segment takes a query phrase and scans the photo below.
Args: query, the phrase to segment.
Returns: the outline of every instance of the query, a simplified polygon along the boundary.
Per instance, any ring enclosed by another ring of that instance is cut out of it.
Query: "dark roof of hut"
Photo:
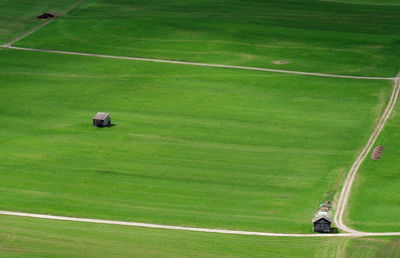
[[[330,222],[331,224],[332,222],[332,220],[328,217],[325,215],[319,215],[311,220],[313,221],[311,222],[315,223],[317,221],[321,219],[324,219]]]
[[[37,17],[39,19],[43,19],[52,18],[56,16],[54,15],[49,13],[45,13]]]
[[[92,118],[95,120],[105,120],[110,114],[111,113],[99,112]]]

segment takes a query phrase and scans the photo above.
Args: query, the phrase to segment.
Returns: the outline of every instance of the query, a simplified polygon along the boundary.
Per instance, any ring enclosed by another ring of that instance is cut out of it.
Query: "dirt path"
[[[9,42],[4,45],[4,46],[9,47],[13,46],[11,45],[22,39],[30,35],[48,24],[55,20],[58,17],[55,17],[48,20],[26,32],[19,36],[13,39]],[[60,15],[64,15],[68,13],[80,5],[83,1],[83,0],[78,1],[78,2],[71,6],[64,12]]]
[[[230,234],[239,235],[267,236],[274,237],[333,237],[376,236],[400,236],[400,232],[374,233],[368,233],[358,232],[352,233],[330,234],[296,234],[257,232],[248,231],[232,230],[214,229],[202,228],[190,227],[178,226],[164,225],[144,223],[130,222],[121,221],[103,220],[97,219],[79,218],[59,216],[26,213],[6,211],[0,211],[0,215],[5,215],[34,218],[55,220],[66,221],[81,222],[103,224],[119,225],[149,228],[177,230],[190,231],[212,233]]]
[[[343,215],[349,199],[353,183],[360,166],[374,145],[383,128],[391,114],[397,101],[399,95],[400,87],[400,73],[394,82],[393,90],[389,101],[385,109],[367,143],[353,164],[346,178],[340,195],[335,214],[334,221],[337,227],[342,230],[349,232],[359,232],[346,226],[343,222]]]
[[[280,73],[311,76],[327,77],[338,78],[353,79],[376,80],[393,80],[396,78],[390,77],[374,77],[362,76],[340,75],[320,73],[315,73],[295,71],[284,70],[264,68],[252,67],[230,65],[214,64],[191,62],[181,61],[177,61],[161,59],[144,58],[136,57],[115,56],[111,55],[95,54],[78,52],[64,51],[55,50],[37,49],[17,47],[12,46],[8,44],[0,45],[0,47],[12,49],[17,50],[37,52],[50,53],[70,55],[85,56],[104,58],[115,59],[127,60],[140,61],[161,63],[165,63],[187,65],[196,66],[211,67],[233,69],[246,70],[250,70],[268,72]]]
[[[54,17],[35,27],[19,36],[11,40],[11,41],[4,45],[4,46],[9,47],[16,42],[26,37],[35,32],[43,27],[56,19],[56,17]]]

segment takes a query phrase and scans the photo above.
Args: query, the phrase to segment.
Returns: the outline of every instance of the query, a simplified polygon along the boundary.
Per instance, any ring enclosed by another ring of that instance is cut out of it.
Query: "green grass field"
[[[366,231],[383,232],[400,231],[400,223],[399,219],[400,209],[400,198],[398,192],[400,188],[400,178],[398,169],[400,164],[399,156],[400,154],[400,141],[399,137],[400,119],[400,108],[398,104],[393,114],[376,145],[382,145],[386,148],[382,156],[381,160],[376,161],[368,158],[361,168],[357,184],[353,192],[349,208],[348,222],[357,229]]]
[[[0,209],[76,216],[183,225],[282,232],[311,232],[311,219],[319,203],[333,196],[342,183],[345,173],[369,135],[391,91],[390,82],[333,79],[282,75],[278,74],[126,61],[5,50],[1,52],[1,95],[4,99],[0,105],[2,113],[1,140],[4,144],[0,149],[2,164],[0,195]],[[98,111],[109,111],[116,126],[103,129],[92,128],[91,117]]]
[[[171,59],[235,65],[241,65],[305,71],[360,75],[394,76],[400,68],[400,30],[398,23],[400,16],[400,7],[388,6],[353,5],[331,2],[304,0],[257,0],[249,1],[244,4],[238,0],[218,2],[193,0],[189,1],[125,1],[87,0],[76,10],[65,18],[61,18],[34,34],[17,43],[18,46],[49,49],[65,50],[120,55]],[[276,60],[288,60],[292,63],[284,65],[272,64]]]
[[[0,210],[178,225],[271,232],[312,233],[311,219],[320,202],[336,198],[349,168],[368,138],[390,95],[392,82],[311,77],[250,71],[165,64],[19,51],[0,48],[0,112],[2,120],[0,127]],[[358,75],[394,76],[399,69],[400,43],[398,21],[400,10],[393,1],[364,0],[334,1],[251,1],[245,5],[235,0],[218,3],[207,1],[113,1],[87,0],[79,7],[16,44],[27,47],[227,64]],[[0,216],[0,256],[174,256],[363,257],[399,257],[399,238],[275,238],[236,236],[40,220]],[[399,231],[397,190],[399,182],[396,172],[399,118],[397,110],[378,142],[387,147],[381,161],[364,163],[354,187],[347,221],[357,229],[371,231]],[[44,12],[62,12],[78,1],[18,1],[0,4],[0,13],[17,15],[15,21],[3,15],[0,19],[0,44],[39,24],[34,17]],[[111,112],[113,127],[100,129],[91,127],[91,117],[98,111]],[[288,59],[292,63],[274,66],[271,61]]]
[[[109,225],[102,225],[30,219],[4,216],[0,221],[0,256],[13,257],[113,257],[237,257],[381,257],[390,258],[399,257],[400,247],[399,239],[389,237],[361,238],[301,238],[238,236],[226,235],[137,228]]]

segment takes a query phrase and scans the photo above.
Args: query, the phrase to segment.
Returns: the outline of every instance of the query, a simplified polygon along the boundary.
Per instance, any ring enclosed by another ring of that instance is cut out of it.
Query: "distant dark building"
[[[319,215],[312,220],[312,221],[314,224],[314,230],[315,232],[324,233],[329,233],[332,231],[331,226],[332,221],[328,216],[323,214],[319,214]]]
[[[54,15],[49,13],[45,13],[37,17],[39,19],[44,19],[53,18],[56,16]]]
[[[111,120],[110,115],[109,113],[99,112],[93,117],[93,126],[100,127],[107,127],[111,125]]]

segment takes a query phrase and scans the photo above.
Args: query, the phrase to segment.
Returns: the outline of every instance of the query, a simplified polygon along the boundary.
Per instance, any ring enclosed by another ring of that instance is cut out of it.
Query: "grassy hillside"
[[[379,139],[376,145],[384,145],[385,149],[383,154],[381,160],[372,160],[368,158],[364,163],[360,170],[350,202],[348,222],[357,229],[367,231],[385,232],[400,231],[400,223],[399,219],[400,209],[400,198],[398,193],[400,188],[400,174],[399,170],[400,162],[399,158],[400,152],[400,141],[399,137],[400,121],[400,109],[398,104],[395,111]]]
[[[241,0],[219,1],[163,1],[87,0],[72,15],[62,18],[31,36],[16,44],[19,46],[39,48],[146,57],[253,66],[306,71],[362,75],[391,76],[396,74],[400,66],[400,29],[398,22],[400,15],[400,7],[345,4],[341,3],[305,0],[257,0],[247,1],[245,5]],[[290,60],[289,64],[282,65],[272,64],[277,60]]]
[[[55,14],[64,12],[70,6],[78,1],[75,0],[42,0],[38,1],[26,0],[15,0],[11,1],[0,1],[0,45],[8,42],[15,37],[39,24],[44,21],[35,18],[45,12],[55,13]]]
[[[136,228],[108,225],[102,225],[31,219],[3,216],[0,221],[0,256],[35,257],[53,256],[62,257],[80,257],[84,256],[97,257],[139,257],[259,257],[396,257],[400,250],[400,239],[387,237],[373,238],[299,238],[239,236],[164,230]]]
[[[335,79],[285,75],[269,73],[126,61],[4,50],[1,54],[0,93],[4,100],[0,104],[3,122],[0,128],[2,166],[0,176],[0,209],[100,218],[118,219],[169,224],[281,232],[310,232],[314,211],[320,202],[332,196],[342,183],[344,175],[371,131],[386,102],[391,89],[389,82]],[[111,111],[114,127],[102,129],[92,128],[91,117],[98,111]]]

